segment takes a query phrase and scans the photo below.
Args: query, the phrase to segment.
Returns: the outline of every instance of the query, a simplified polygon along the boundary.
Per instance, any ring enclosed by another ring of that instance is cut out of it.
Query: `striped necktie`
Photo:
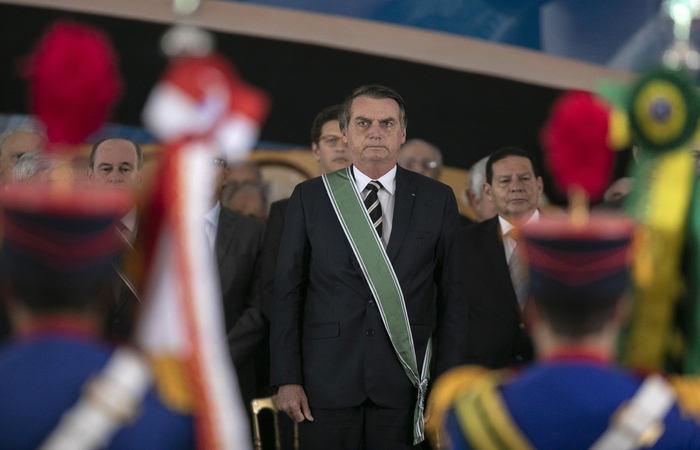
[[[383,187],[378,180],[373,180],[368,183],[365,189],[367,191],[364,198],[364,204],[367,209],[370,218],[380,238],[382,237],[382,211],[377,192]]]

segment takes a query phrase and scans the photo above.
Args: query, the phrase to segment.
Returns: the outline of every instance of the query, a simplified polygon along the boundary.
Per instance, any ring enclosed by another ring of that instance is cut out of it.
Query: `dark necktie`
[[[364,189],[368,191],[364,198],[364,204],[367,209],[370,218],[380,238],[382,237],[382,212],[381,205],[378,198],[378,192],[382,187],[381,182],[372,179]]]

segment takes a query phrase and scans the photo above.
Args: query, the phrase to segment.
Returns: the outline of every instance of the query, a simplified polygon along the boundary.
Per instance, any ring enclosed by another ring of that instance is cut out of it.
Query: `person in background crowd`
[[[488,160],[488,156],[479,160],[469,169],[468,178],[467,196],[469,204],[476,216],[476,222],[482,222],[492,218],[497,215],[497,210],[493,201],[484,195],[483,189],[483,185],[486,180],[486,165]]]
[[[536,165],[531,155],[517,147],[506,147],[491,154],[486,165],[486,179],[483,185],[484,195],[495,205],[498,215],[463,230],[463,235],[467,261],[465,274],[469,309],[468,340],[468,361],[492,368],[498,368],[526,362],[532,358],[532,347],[524,326],[521,313],[527,299],[528,285],[524,262],[517,248],[519,238],[515,233],[515,223],[537,222],[540,215],[537,206],[543,187],[542,179],[536,171]]]
[[[406,119],[403,101],[397,92],[377,84],[357,88],[344,102],[339,115],[340,129],[352,156],[352,167],[298,184],[289,202],[279,254],[271,328],[271,384],[279,386],[277,407],[299,423],[300,443],[304,449],[357,448],[407,449],[420,440],[421,423],[414,420],[427,387],[427,378],[421,367],[431,364],[425,353],[432,333],[436,343],[436,374],[461,362],[464,354],[466,309],[462,279],[463,255],[456,201],[451,187],[397,166],[398,151],[406,136]],[[367,208],[370,219],[359,234],[349,230],[353,238],[373,242],[373,254],[364,254],[385,270],[395,272],[395,278],[375,279],[397,295],[374,294],[366,279],[369,273],[358,265],[339,217],[347,207]],[[407,345],[419,374],[409,379],[393,347]],[[352,204],[331,202],[335,188],[325,186],[333,181]],[[391,312],[386,317],[387,325],[403,332],[388,334],[380,312],[385,306]]]
[[[19,158],[12,170],[13,182],[30,182],[41,184],[49,184],[51,180],[51,172],[62,163],[57,158],[49,154],[37,150],[26,153]]]
[[[91,150],[87,175],[90,186],[95,189],[118,190],[134,193],[141,187],[142,177],[140,172],[143,167],[143,154],[139,145],[129,140],[118,138],[110,138],[95,143]],[[115,296],[108,319],[106,330],[109,337],[124,340],[130,336],[137,307],[140,302],[140,296],[120,265],[115,265]],[[138,217],[136,205],[115,224],[115,231],[125,244],[127,252],[134,252],[133,245],[138,227]]]
[[[398,160],[398,164],[402,167],[433,179],[439,180],[443,164],[442,153],[435,145],[421,139],[410,139],[403,144],[400,150]]]
[[[264,224],[258,220],[222,206],[220,199],[222,188],[225,182],[227,161],[224,157],[213,158],[212,165],[214,183],[211,199],[211,208],[205,215],[205,229],[212,254],[216,259],[220,277],[224,316],[228,338],[230,354],[235,367],[242,396],[247,411],[250,411],[250,401],[257,396],[257,381],[254,360],[255,353],[259,350],[268,333],[268,326],[259,308],[260,292],[259,276],[260,272],[260,258]]]
[[[222,189],[221,198],[223,205],[232,210],[240,212],[245,215],[254,217],[263,222],[267,220],[267,198],[261,170],[259,165],[250,161],[240,162],[229,165],[226,177],[226,181]]]
[[[349,166],[351,162],[351,157],[347,145],[343,140],[339,125],[338,116],[341,105],[333,105],[322,110],[314,119],[311,129],[311,144],[312,152],[319,165],[319,175],[333,172]],[[272,203],[265,233],[262,260],[262,284],[263,296],[262,309],[269,321],[270,320],[275,273],[284,224],[284,220],[289,200],[288,198]]]
[[[12,182],[12,170],[16,162],[23,154],[37,150],[41,150],[45,148],[46,138],[33,127],[28,125],[24,125],[8,130],[0,134],[0,182],[5,183]]]
[[[433,144],[421,139],[412,139],[407,141],[402,146],[399,152],[398,161],[399,166],[430,178],[439,181],[443,165],[443,159],[441,151]],[[474,222],[460,213],[460,223],[462,227],[470,225]]]

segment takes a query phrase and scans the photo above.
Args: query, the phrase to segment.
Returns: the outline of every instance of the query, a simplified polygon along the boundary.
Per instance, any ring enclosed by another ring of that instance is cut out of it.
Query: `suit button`
[[[366,335],[369,336],[373,336],[375,332],[374,330],[370,329],[371,330],[366,330]]]
[[[519,326],[520,329],[523,330],[525,329],[525,327],[524,323],[520,323]]]
[[[115,318],[114,321],[115,323],[119,323],[120,322],[120,318]]]
[[[370,300],[368,303],[368,304],[371,308],[372,305],[373,307],[375,303],[374,300]]]
[[[522,355],[516,355],[516,359],[518,362],[522,362],[523,360],[523,359]]]

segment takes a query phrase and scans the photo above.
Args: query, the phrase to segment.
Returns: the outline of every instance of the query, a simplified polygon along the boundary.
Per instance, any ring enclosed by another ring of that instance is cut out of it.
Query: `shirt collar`
[[[135,205],[124,217],[120,220],[122,223],[132,235],[135,233],[137,222],[137,209]]]
[[[510,222],[505,219],[500,215],[498,215],[499,222],[502,232],[502,236],[506,236],[508,232],[515,228]],[[532,215],[523,225],[532,223],[536,223],[539,219],[540,215],[538,208]]]
[[[209,211],[205,214],[205,218],[207,222],[208,222],[214,226],[217,226],[219,219],[221,208],[221,206],[219,201],[217,201],[216,205]]]
[[[397,169],[396,164],[391,170],[377,180],[381,183],[382,187],[392,195],[394,195],[395,187],[395,180]],[[368,183],[373,180],[352,165],[351,168],[356,185],[361,193],[365,189]]]

